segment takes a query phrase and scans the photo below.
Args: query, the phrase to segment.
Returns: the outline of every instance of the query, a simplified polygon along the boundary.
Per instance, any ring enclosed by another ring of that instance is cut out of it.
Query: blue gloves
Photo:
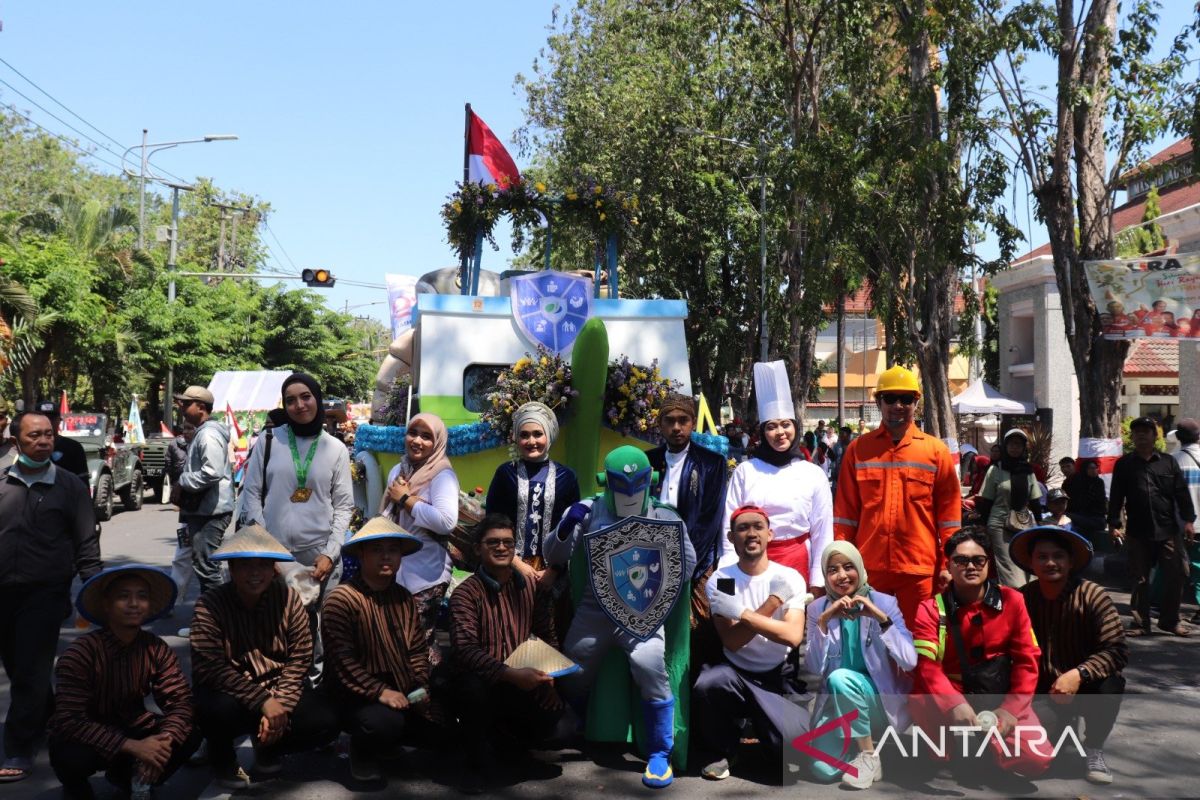
[[[560,540],[564,541],[569,538],[575,527],[581,524],[590,512],[590,508],[587,504],[580,502],[576,502],[569,508],[560,521],[557,531],[557,535]]]

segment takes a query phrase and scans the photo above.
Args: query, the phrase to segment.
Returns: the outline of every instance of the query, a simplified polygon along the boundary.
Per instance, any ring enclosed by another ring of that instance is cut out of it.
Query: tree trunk
[[[845,383],[846,379],[845,338],[845,328],[846,294],[844,276],[839,281],[839,292],[837,300],[836,313],[837,337],[836,343],[837,387],[837,418],[839,427],[845,424]]]

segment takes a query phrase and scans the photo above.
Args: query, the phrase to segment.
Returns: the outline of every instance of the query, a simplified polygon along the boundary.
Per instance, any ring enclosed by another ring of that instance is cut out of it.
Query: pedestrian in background
[[[1176,433],[1180,446],[1172,455],[1179,465],[1190,494],[1194,510],[1200,510],[1200,424],[1194,418],[1184,418],[1178,422]],[[1200,606],[1200,546],[1194,539],[1188,545],[1190,581],[1189,579],[1190,600]],[[1191,624],[1200,624],[1200,609],[1190,619]]]
[[[1140,636],[1150,632],[1150,572],[1155,565],[1162,572],[1164,592],[1159,611],[1159,629],[1180,636],[1189,636],[1192,628],[1179,619],[1182,588],[1189,567],[1186,547],[1194,538],[1194,521],[1196,516],[1190,492],[1179,464],[1175,459],[1154,450],[1158,432],[1157,423],[1149,417],[1141,417],[1131,422],[1130,431],[1135,450],[1121,457],[1114,466],[1108,512],[1110,529],[1115,542],[1126,544],[1129,554],[1129,567],[1133,584],[1130,603],[1133,625],[1127,632],[1127,636]],[[1127,517],[1127,528],[1121,523],[1122,510]]]
[[[209,555],[219,547],[232,518],[234,503],[230,457],[230,436],[228,428],[211,417],[215,400],[213,394],[203,386],[191,386],[173,398],[185,419],[196,427],[196,435],[189,447],[185,467],[179,478],[181,519],[185,522],[193,551],[193,566],[203,592],[222,584],[220,566],[210,560]]]
[[[1005,432],[1002,445],[1004,454],[999,463],[992,463],[985,478],[976,507],[986,523],[994,554],[997,579],[1005,586],[1020,588],[1027,580],[1025,572],[1014,564],[1009,555],[1009,542],[1016,531],[1035,525],[1040,515],[1041,489],[1028,458],[1028,435],[1018,427]]]
[[[1074,464],[1070,473],[1065,479],[1061,487],[1068,497],[1067,513],[1071,518],[1075,530],[1085,535],[1096,549],[1104,542],[1108,534],[1107,517],[1108,504],[1106,487],[1099,471],[1099,463],[1094,459],[1086,459]],[[1061,468],[1070,459],[1064,459],[1060,464]]]
[[[186,466],[187,448],[195,436],[196,427],[190,423],[184,423],[173,428],[177,435],[167,447],[165,470],[169,479],[171,503],[178,506],[180,495],[178,480]],[[176,538],[177,544],[171,567],[172,578],[177,585],[180,597],[185,598],[194,574],[192,546],[188,526],[181,513],[176,526]]]

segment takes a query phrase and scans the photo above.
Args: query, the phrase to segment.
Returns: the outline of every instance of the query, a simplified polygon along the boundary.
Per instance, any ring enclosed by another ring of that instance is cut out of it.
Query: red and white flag
[[[70,413],[67,393],[64,388],[61,393],[60,404],[60,408],[59,410],[60,416],[65,416]]]
[[[484,184],[493,184],[502,189],[520,182],[521,178],[518,168],[502,143],[485,123],[473,111],[469,111],[469,128],[467,148],[468,156],[468,181]]]
[[[163,435],[170,437],[173,437],[175,434],[165,421],[160,421],[160,429]]]

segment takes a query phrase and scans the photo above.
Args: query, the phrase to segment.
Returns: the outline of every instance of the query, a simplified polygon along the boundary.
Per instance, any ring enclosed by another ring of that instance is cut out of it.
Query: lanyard
[[[302,465],[300,459],[295,435],[290,425],[288,428],[288,438],[298,486],[302,488],[306,486],[308,473],[313,461],[320,438],[319,433],[317,438],[311,446]]]

